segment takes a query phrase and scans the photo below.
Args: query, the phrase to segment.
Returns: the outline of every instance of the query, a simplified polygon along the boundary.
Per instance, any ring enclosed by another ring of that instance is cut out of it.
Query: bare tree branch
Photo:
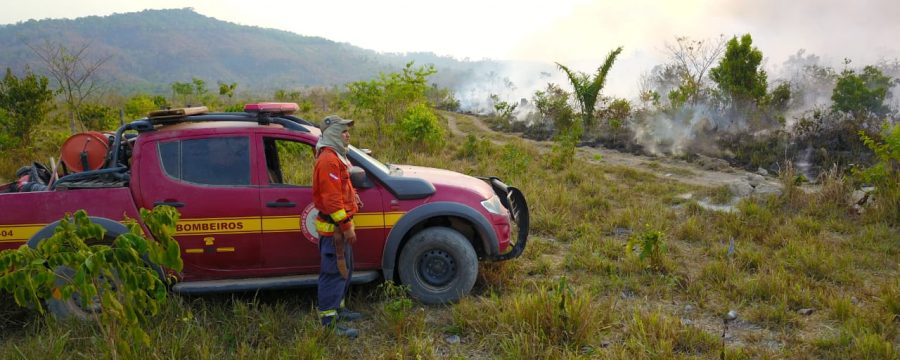
[[[100,89],[96,76],[105,63],[112,57],[108,55],[95,60],[88,60],[90,43],[85,43],[74,49],[70,49],[61,44],[47,41],[41,46],[35,46],[25,43],[42,61],[58,87],[57,91],[62,94],[67,107],[70,113],[70,130],[74,133],[76,129],[76,121],[79,117],[82,104]]]

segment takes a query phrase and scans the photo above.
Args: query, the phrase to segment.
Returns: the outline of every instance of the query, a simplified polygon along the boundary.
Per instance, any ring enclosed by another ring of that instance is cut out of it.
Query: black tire
[[[47,309],[55,318],[60,319],[76,318],[82,320],[91,320],[95,314],[102,310],[99,303],[99,296],[89,300],[87,307],[83,304],[80,293],[74,293],[71,298],[60,300],[51,297],[46,302]],[[54,269],[56,277],[54,284],[56,288],[64,286],[74,277],[76,270],[67,266],[60,266]],[[43,229],[33,236],[28,242],[29,247],[36,248],[39,243],[52,235],[54,230],[61,221],[56,221]],[[120,228],[104,227],[108,230],[103,240],[88,242],[88,245],[99,244],[111,245],[116,237],[128,229],[119,223]],[[111,286],[114,292],[119,282],[117,278],[103,280],[112,282]],[[91,220],[97,223],[97,219],[92,217]],[[158,274],[163,274],[160,269]]]
[[[401,251],[398,268],[400,277],[402,283],[409,286],[412,297],[426,304],[441,304],[455,302],[470,292],[476,280],[478,271],[478,262],[476,253],[470,242],[460,233],[452,229],[444,227],[431,227],[415,233]]]
[[[81,320],[90,320],[97,314],[103,310],[99,302],[99,296],[88,300],[86,307],[79,293],[75,292],[70,298],[58,300],[54,298],[48,299],[46,303],[48,311],[57,319],[62,319],[75,318]],[[67,266],[60,266],[55,269],[56,278],[55,281],[55,286],[60,287],[68,283],[76,273],[75,269]],[[119,279],[103,279],[111,282],[112,291],[115,291],[118,284]],[[103,291],[101,288],[97,290]]]

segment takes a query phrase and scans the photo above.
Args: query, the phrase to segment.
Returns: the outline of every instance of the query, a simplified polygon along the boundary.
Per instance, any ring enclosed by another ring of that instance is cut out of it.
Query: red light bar
[[[263,103],[246,104],[244,107],[244,112],[257,113],[274,113],[288,115],[300,110],[298,104],[294,103],[263,102]]]

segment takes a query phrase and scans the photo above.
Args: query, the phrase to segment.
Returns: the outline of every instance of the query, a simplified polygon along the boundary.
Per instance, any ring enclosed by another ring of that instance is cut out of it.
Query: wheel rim
[[[105,290],[101,288],[98,290],[98,294],[89,299],[85,306],[83,295],[79,292],[75,291],[69,301],[75,308],[88,314],[99,313],[102,311],[101,295]],[[110,287],[109,291],[113,292],[117,291],[117,282],[100,274],[97,281],[109,283]]]
[[[72,294],[70,302],[78,309],[87,313],[99,313],[102,309],[100,300],[99,296],[95,296],[88,300],[86,307],[84,304],[82,297],[80,293],[76,292]]]
[[[432,249],[422,254],[418,262],[418,272],[423,280],[429,285],[439,287],[447,285],[455,278],[457,270],[456,263],[453,257],[448,252],[438,249]]]

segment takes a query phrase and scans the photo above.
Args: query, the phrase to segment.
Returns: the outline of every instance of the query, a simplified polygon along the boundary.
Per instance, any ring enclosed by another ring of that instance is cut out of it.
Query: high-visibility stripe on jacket
[[[321,235],[332,235],[336,224],[346,231],[351,225],[353,216],[358,210],[356,200],[356,191],[351,184],[348,166],[344,164],[333,149],[324,146],[317,156],[313,177],[313,198],[315,206],[319,213],[316,222],[317,232]],[[326,216],[334,222],[324,221],[318,217],[325,218]]]

